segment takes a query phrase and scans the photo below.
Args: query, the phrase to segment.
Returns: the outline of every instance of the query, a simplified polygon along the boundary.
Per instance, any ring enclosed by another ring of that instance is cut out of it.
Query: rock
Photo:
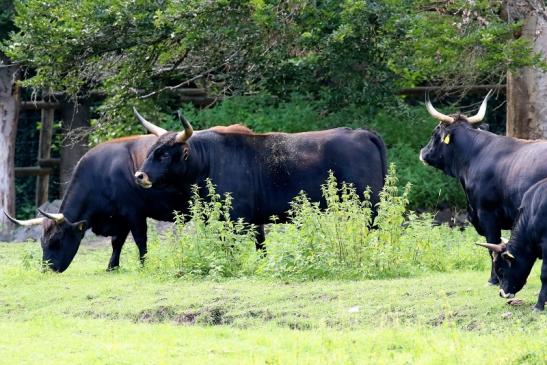
[[[521,306],[525,304],[525,302],[521,299],[515,298],[511,298],[507,300],[507,304],[513,306]]]
[[[358,313],[360,311],[360,307],[358,306],[352,306],[354,307],[350,307],[348,310],[349,313]]]
[[[512,312],[506,312],[502,314],[501,317],[505,319],[510,319],[512,316]]]

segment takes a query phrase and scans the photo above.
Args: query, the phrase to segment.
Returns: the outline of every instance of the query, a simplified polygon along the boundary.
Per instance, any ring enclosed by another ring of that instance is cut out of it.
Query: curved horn
[[[65,219],[63,214],[61,213],[48,213],[43,211],[39,208],[37,208],[38,212],[48,218],[56,222],[56,223],[60,223],[64,222]]]
[[[489,99],[493,91],[494,90],[490,90],[484,99],[476,115],[467,118],[468,122],[473,124],[476,123],[480,122],[484,119],[486,111],[488,99]]]
[[[148,121],[141,115],[140,114],[134,106],[133,109],[135,115],[143,127],[145,128],[151,133],[159,137],[167,132],[166,130],[160,127],[159,127]]]
[[[6,217],[13,223],[17,225],[26,226],[30,226],[42,224],[44,220],[44,218],[37,218],[26,220],[18,220],[12,217],[5,211],[3,211]]]
[[[175,141],[178,143],[183,143],[187,141],[192,135],[193,133],[193,129],[189,122],[187,120],[181,113],[179,110],[178,114],[179,118],[184,128],[184,131],[182,132],[177,133]]]
[[[506,244],[502,243],[500,244],[482,243],[475,243],[476,245],[487,248],[494,252],[499,253],[500,253],[504,252],[506,248]]]
[[[445,122],[450,124],[450,123],[454,122],[454,118],[447,115],[441,113],[436,110],[431,103],[430,98],[429,100],[429,96],[427,93],[426,98],[425,105],[427,110],[432,117],[440,121]]]

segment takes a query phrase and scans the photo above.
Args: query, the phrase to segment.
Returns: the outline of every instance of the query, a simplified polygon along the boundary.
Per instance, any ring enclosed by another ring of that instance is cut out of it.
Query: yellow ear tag
[[[450,143],[450,134],[447,134],[443,139],[443,143],[448,144]]]

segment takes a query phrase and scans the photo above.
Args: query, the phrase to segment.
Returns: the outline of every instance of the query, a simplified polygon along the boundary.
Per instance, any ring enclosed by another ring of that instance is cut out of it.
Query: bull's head
[[[426,100],[426,107],[431,116],[440,121],[440,122],[434,130],[431,138],[428,143],[420,152],[420,160],[425,163],[441,170],[449,175],[454,175],[451,166],[454,159],[454,149],[452,148],[457,137],[457,131],[462,128],[472,128],[480,123],[484,118],[488,100],[492,92],[491,90],[486,96],[481,105],[476,115],[469,117],[459,114],[452,116],[445,115],[437,111],[432,105],[428,96]]]
[[[477,245],[487,248],[491,251],[494,269],[497,276],[500,281],[500,289],[499,293],[502,298],[513,298],[517,292],[521,290],[526,283],[527,278],[532,268],[535,261],[535,256],[531,254],[521,253],[510,249],[506,241],[500,244],[482,243],[477,243]]]
[[[62,213],[46,213],[39,209],[39,213],[45,217],[26,220],[18,220],[10,216],[4,211],[4,213],[10,221],[17,225],[26,226],[42,225],[43,231],[41,239],[41,243],[43,254],[43,263],[55,272],[62,272],[66,270],[72,261],[78,249],[86,229],[87,225],[85,221],[81,221],[73,223],[66,219]]]
[[[167,182],[170,178],[171,173],[180,169],[182,164],[179,163],[189,157],[189,147],[186,141],[192,136],[193,130],[189,122],[179,113],[179,117],[184,129],[182,132],[168,132],[164,129],[157,126],[148,121],[144,118],[134,108],[134,113],[142,125],[150,132],[159,137],[157,142],[151,147],[143,164],[139,171],[135,172],[135,180],[142,188],[149,188],[153,185],[161,184]]]

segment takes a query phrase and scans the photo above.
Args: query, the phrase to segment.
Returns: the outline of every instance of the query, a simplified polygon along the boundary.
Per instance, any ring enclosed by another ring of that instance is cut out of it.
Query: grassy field
[[[448,274],[429,274],[414,278],[389,280],[288,282],[260,279],[234,279],[218,282],[202,280],[166,280],[139,270],[133,245],[128,244],[122,257],[122,270],[109,273],[104,271],[111,250],[108,246],[82,247],[68,271],[62,274],[42,273],[35,269],[34,263],[40,252],[38,244],[0,244],[0,363],[5,364],[95,364],[165,364],[174,363],[287,364],[352,363],[399,364],[547,364],[547,315],[531,313],[540,286],[538,268],[534,269],[528,284],[519,296],[525,302],[521,307],[509,306],[497,294],[497,288],[485,286],[488,272],[460,272]]]

